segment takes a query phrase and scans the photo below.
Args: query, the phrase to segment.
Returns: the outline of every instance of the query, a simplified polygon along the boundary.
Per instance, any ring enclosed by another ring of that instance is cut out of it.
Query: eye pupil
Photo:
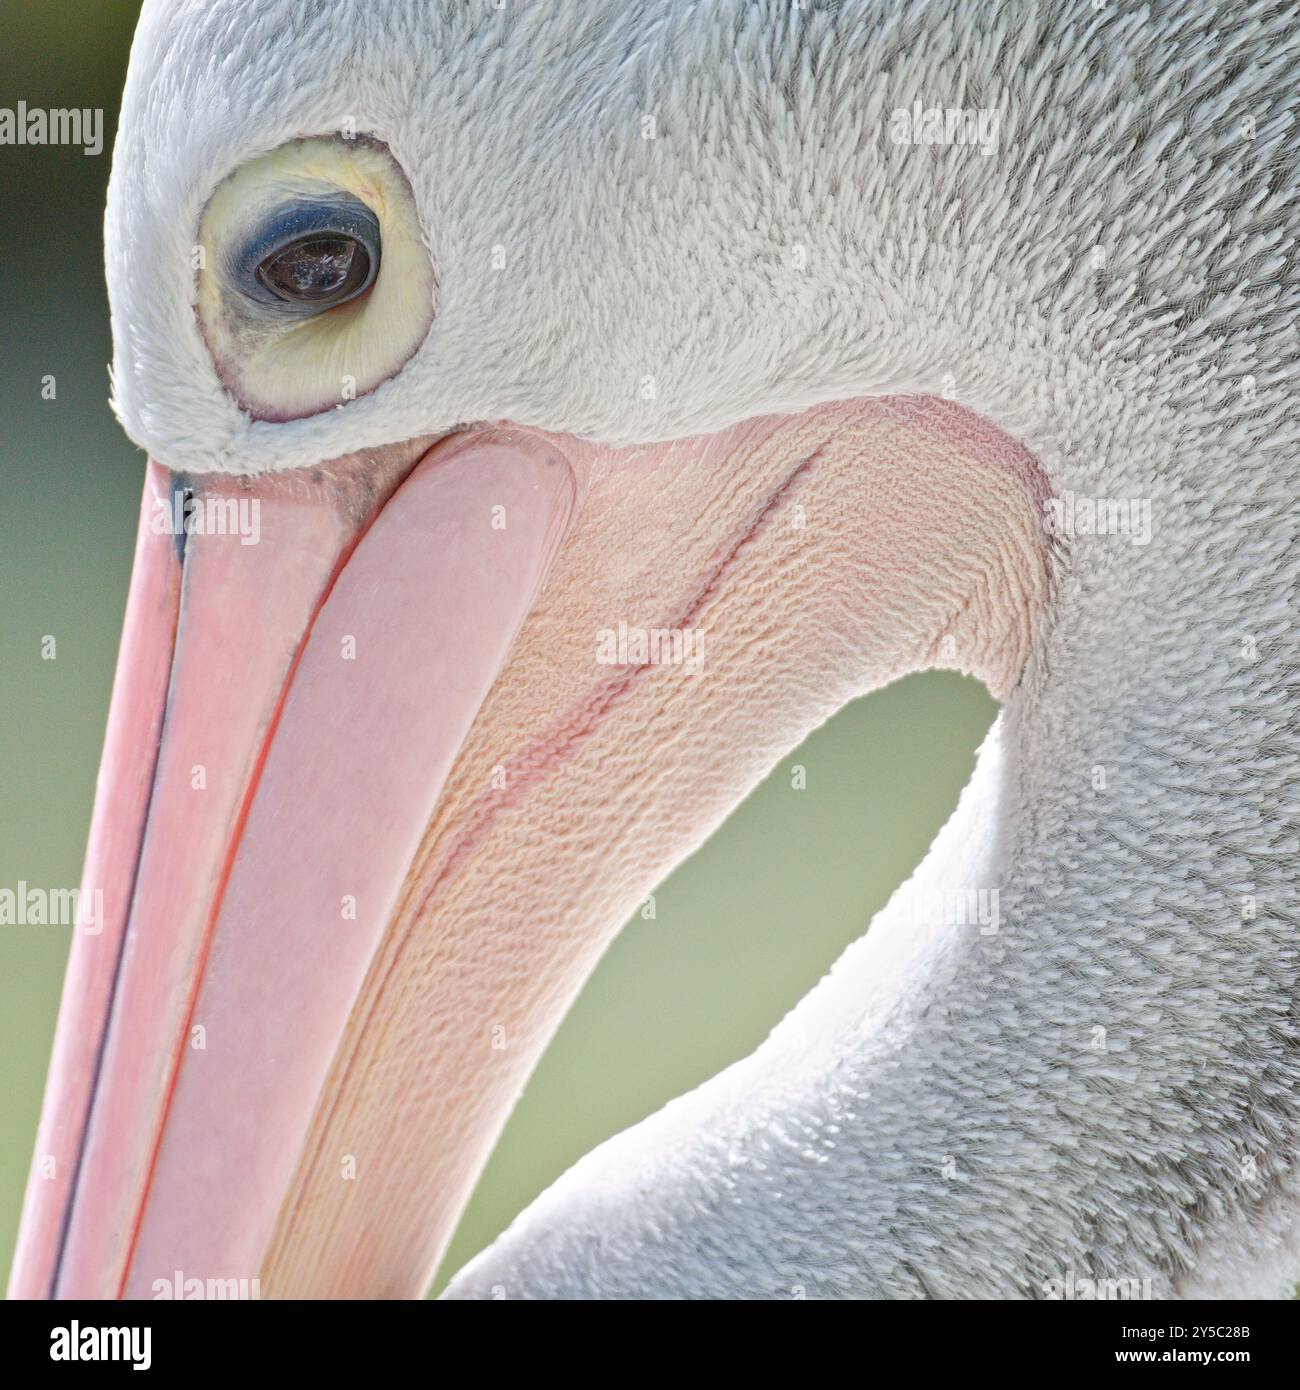
[[[276,296],[286,301],[322,306],[331,305],[352,298],[370,279],[370,257],[364,245],[357,238],[341,235],[316,235],[302,238],[276,251],[257,266],[257,279]]]

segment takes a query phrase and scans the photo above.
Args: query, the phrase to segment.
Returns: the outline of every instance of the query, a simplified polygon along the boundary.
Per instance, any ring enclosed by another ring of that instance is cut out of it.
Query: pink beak
[[[10,1290],[11,1297],[145,1298],[158,1277],[251,1278],[259,1271],[337,1045],[452,762],[546,576],[578,505],[574,472],[549,439],[501,427],[253,480],[207,475],[191,486],[190,516],[240,518],[238,526],[174,535],[179,479],[150,460],[131,590],[85,868],[82,902],[102,901],[102,915],[75,935]]]

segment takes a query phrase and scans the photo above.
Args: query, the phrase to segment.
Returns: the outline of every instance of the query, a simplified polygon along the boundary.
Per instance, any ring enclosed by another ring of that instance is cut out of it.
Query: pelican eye
[[[300,199],[278,209],[243,248],[232,268],[235,281],[243,287],[244,293],[267,309],[280,309],[292,304],[299,312],[313,313],[352,301],[372,286],[379,271],[381,239],[378,218],[364,202],[341,189],[326,196]]]
[[[283,423],[346,406],[396,375],[418,350],[433,324],[436,289],[434,268],[409,181],[385,145],[369,136],[334,134],[294,139],[234,169],[213,189],[197,227],[196,309],[200,328],[222,386],[252,419]]]
[[[256,268],[256,279],[281,300],[328,308],[351,299],[370,285],[372,278],[370,253],[358,239],[344,235],[324,236],[315,235],[301,238],[264,259]]]

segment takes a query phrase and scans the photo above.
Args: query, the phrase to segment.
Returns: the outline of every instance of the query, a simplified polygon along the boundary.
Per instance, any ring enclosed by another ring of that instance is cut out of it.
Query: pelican
[[[1283,4],[1121,6],[1082,0],[990,8],[961,0],[459,5],[420,0],[146,0],[130,59],[106,216],[115,411],[149,458],[135,565],[83,883],[104,894],[103,930],[76,934],[10,1290],[19,1297],[151,1298],[159,1278],[257,1279],[268,1296],[418,1297],[536,1059],[619,924],[793,746],[845,703],[908,672],[943,665],[978,676],[1002,704],[967,790],[915,874],[757,1053],[582,1159],[452,1282],[453,1298],[1054,1298],[1073,1280],[1133,1284],[1154,1297],[1285,1296],[1300,1274],[1300,1022],[1296,1012],[1294,542],[1299,35]]]

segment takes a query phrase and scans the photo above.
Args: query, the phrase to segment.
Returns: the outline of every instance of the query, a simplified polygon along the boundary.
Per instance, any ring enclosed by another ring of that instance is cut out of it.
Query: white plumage
[[[767,3],[439,6],[408,0],[352,5],[147,4],[127,92],[109,212],[118,412],[133,438],[180,469],[286,468],[484,418],[505,418],[615,442],[670,439],[839,398],[907,391],[949,395],[1026,443],[1059,495],[1150,500],[1154,535],[1147,546],[1083,537],[1057,553],[1053,615],[980,758],[974,781],[912,883],[1001,890],[997,934],[880,919],[753,1057],[586,1158],[455,1282],[454,1295],[1038,1297],[1058,1278],[1146,1280],[1153,1295],[1283,1296],[1300,1273],[1300,1021],[1297,1017],[1295,602],[1297,87],[1300,35],[1287,5],[1021,5]],[[437,275],[437,321],[407,368],[349,409],[277,426],[247,419],[214,381],[193,316],[191,230],[216,181],[258,152],[350,121],[388,143],[414,187]],[[915,103],[999,112],[996,150],[891,143],[890,115]]]

